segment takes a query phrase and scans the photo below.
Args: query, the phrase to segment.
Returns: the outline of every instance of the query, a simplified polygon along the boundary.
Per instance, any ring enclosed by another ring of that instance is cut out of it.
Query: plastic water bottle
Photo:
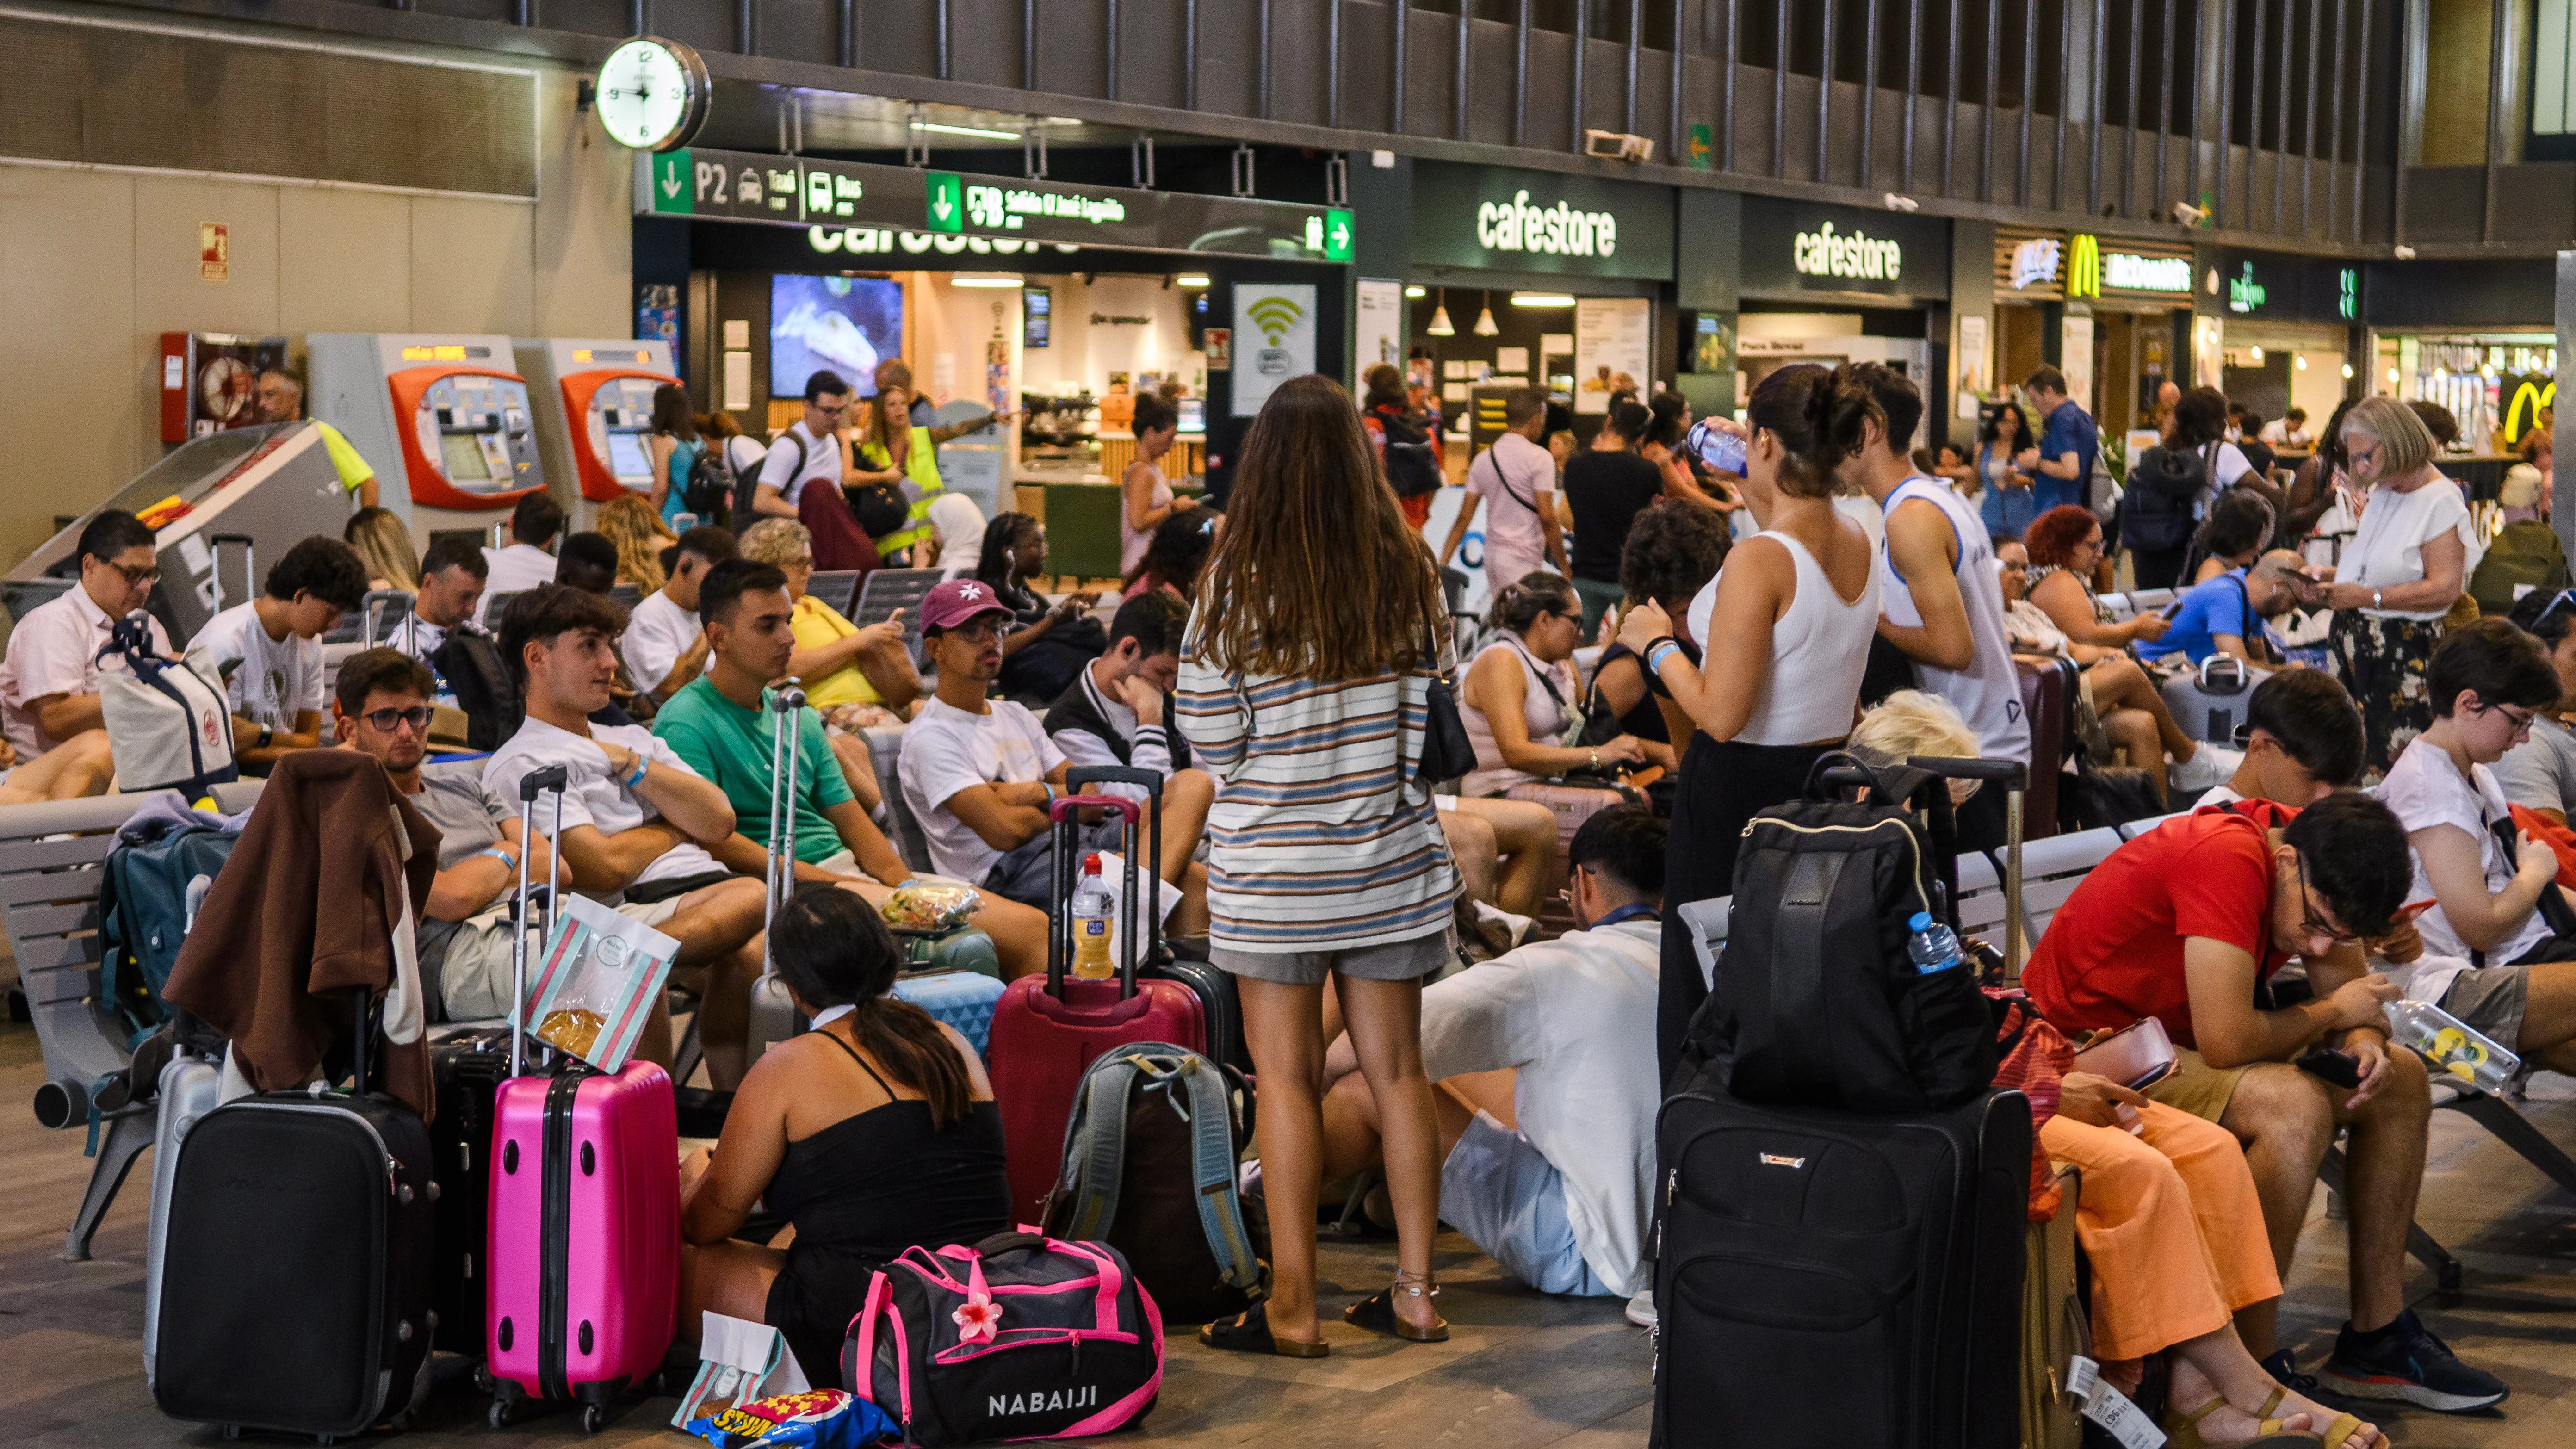
[[[1113,911],[1111,895],[1103,877],[1101,856],[1094,852],[1085,857],[1082,877],[1070,903],[1074,940],[1071,974],[1078,979],[1108,979],[1116,974],[1111,951]]]
[[[2492,1093],[2500,1091],[2522,1065],[2518,1055],[2438,1007],[2427,1003],[2403,999],[2382,1004],[2396,1043],[2414,1050],[2425,1056],[2438,1071]]]
[[[1961,963],[1962,951],[1956,935],[1946,923],[1939,922],[1927,912],[1917,912],[1909,920],[1908,954],[1919,974],[1930,974],[1953,968]]]

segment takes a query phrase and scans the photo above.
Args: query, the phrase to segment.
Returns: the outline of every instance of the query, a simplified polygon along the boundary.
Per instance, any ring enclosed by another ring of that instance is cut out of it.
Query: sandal
[[[1446,1320],[1439,1320],[1429,1330],[1415,1327],[1396,1315],[1393,1306],[1394,1295],[1400,1292],[1419,1298],[1436,1297],[1440,1291],[1434,1276],[1398,1270],[1396,1284],[1346,1308],[1343,1315],[1346,1322],[1368,1330],[1415,1342],[1446,1342],[1450,1337]]]
[[[1274,1337],[1266,1320],[1265,1305],[1256,1303],[1234,1320],[1221,1320],[1204,1325],[1198,1336],[1201,1343],[1210,1347],[1237,1352],[1273,1354],[1293,1358],[1310,1359],[1326,1357],[1330,1352],[1329,1344]]]
[[[2177,1418],[2169,1413],[2163,1425],[2172,1449],[2304,1449],[2323,1449],[2328,1442],[2340,1444],[2342,1437],[2327,1441],[2309,1432],[2282,1432],[2280,1419],[2268,1416],[2286,1395],[2286,1388],[2276,1387],[2255,1415],[2260,1420],[2256,1437],[2214,1443],[2203,1438],[2197,1428],[2201,1420],[2227,1403],[2223,1396],[2214,1397],[2199,1408]],[[2359,1421],[2348,1415],[2342,1417],[2342,1435],[2347,1438]]]

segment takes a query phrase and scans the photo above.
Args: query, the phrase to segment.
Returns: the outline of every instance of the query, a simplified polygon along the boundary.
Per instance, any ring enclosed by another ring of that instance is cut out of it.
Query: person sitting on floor
[[[527,718],[484,766],[483,777],[505,800],[516,802],[522,778],[535,769],[562,764],[568,771],[558,848],[570,887],[600,900],[651,907],[636,917],[679,940],[683,960],[706,963],[699,1032],[710,1077],[719,1090],[736,1086],[745,1067],[750,985],[760,972],[765,893],[760,880],[735,877],[699,843],[723,840],[734,832],[735,814],[726,795],[640,726],[594,726],[589,716],[606,702],[617,664],[612,642],[624,621],[606,598],[549,582],[522,593],[503,613],[499,638],[502,656],[523,683]],[[538,817],[551,831],[555,801],[540,800]]]
[[[1638,740],[1623,733],[1597,746],[1574,747],[1560,743],[1578,717],[1572,707],[1580,687],[1570,660],[1581,641],[1579,629],[1582,601],[1572,581],[1540,570],[1504,585],[1494,598],[1487,615],[1488,640],[1469,664],[1459,692],[1459,712],[1475,749],[1476,767],[1459,783],[1462,796],[1493,796],[1578,769],[1599,772],[1643,765],[1646,755]],[[1611,781],[1605,773],[1598,781],[1606,789]]]
[[[114,769],[99,690],[100,654],[118,620],[138,615],[153,653],[167,657],[173,652],[160,622],[143,610],[161,575],[154,532],[125,510],[104,509],[84,527],[73,552],[80,573],[74,586],[17,618],[0,665],[0,722],[17,763],[5,785],[28,790],[31,798],[59,799],[104,794],[113,787]]]
[[[2576,1074],[2576,932],[2561,935],[2552,925],[2543,898],[2570,899],[2557,883],[2560,861],[2550,843],[2513,827],[2509,804],[2489,767],[2529,733],[2536,713],[2559,699],[2558,676],[2539,642],[2502,619],[2482,619],[2452,633],[2434,652],[2425,675],[2434,710],[2433,725],[2408,744],[2375,791],[2407,829],[2415,861],[2409,896],[2436,901],[2416,922],[2426,953],[2404,984],[2407,997],[2431,1002],[2536,1064]],[[2517,844],[2510,853],[2498,835],[2499,825]]]
[[[264,774],[284,752],[322,747],[325,691],[321,636],[336,628],[343,612],[361,608],[368,588],[365,567],[347,543],[318,535],[301,540],[268,570],[261,595],[212,616],[189,646],[206,648],[224,675],[233,719],[235,760],[246,773]]]
[[[956,579],[935,586],[923,601],[924,636],[937,669],[936,694],[907,729],[899,766],[900,785],[939,872],[1042,910],[1055,898],[1048,806],[1063,793],[1067,759],[1026,706],[988,697],[1002,664],[1001,639],[1010,626],[1010,611],[990,587],[976,579]],[[1205,866],[1192,863],[1170,879],[1184,895],[1167,924],[1170,935],[1193,935],[1207,930]],[[1123,822],[1105,813],[1082,831],[1084,851],[1124,851]],[[1174,833],[1168,819],[1174,803],[1166,798],[1166,845]]]
[[[757,877],[765,873],[770,842],[772,786],[779,757],[775,699],[766,686],[786,674],[786,660],[794,645],[786,577],[772,565],[737,559],[715,564],[697,590],[711,657],[707,672],[674,695],[657,717],[652,732],[693,769],[723,788],[735,812],[735,832],[709,851],[739,875]],[[919,874],[905,864],[851,792],[826,743],[820,716],[809,706],[798,710],[797,770],[793,796],[795,879],[843,884],[880,908],[898,886]],[[1013,977],[1045,969],[1045,915],[1023,904],[991,897],[969,920],[992,937],[1005,974]]]
[[[677,539],[674,564],[667,577],[630,612],[622,643],[622,654],[630,679],[659,705],[699,676],[706,665],[709,644],[699,621],[699,589],[709,569],[736,556],[735,542],[729,531],[710,525],[696,525]]]
[[[2274,672],[2257,683],[2247,700],[2244,756],[2232,778],[2202,794],[2194,804],[2206,805],[2261,798],[2299,809],[2359,781],[2367,743],[2359,712],[2341,683],[2325,670],[2297,669]]]
[[[1169,723],[1188,606],[1167,592],[1157,591],[1126,600],[1112,619],[1109,650],[1078,674],[1074,685],[1047,713],[1043,722],[1049,737],[1072,768],[1124,766],[1153,772],[1161,778],[1164,837],[1160,869],[1166,879],[1177,878],[1197,851],[1216,784],[1206,770],[1192,768],[1188,744]],[[1145,801],[1149,794],[1140,786],[1103,784],[1095,791]]]
[[[1655,1022],[1666,826],[1642,804],[1622,803],[1593,813],[1571,842],[1573,933],[1511,951],[1423,989],[1420,1010],[1423,1067],[1433,1082],[1441,1151],[1439,1213],[1523,1284],[1545,1293],[1629,1298],[1651,1284],[1643,1259],[1654,1205],[1654,1123],[1662,1095],[1651,1058],[1603,1044],[1650,1040]],[[1349,1037],[1339,1037],[1325,1055],[1324,1180],[1374,1167],[1381,1155],[1379,1112]]]
[[[680,1165],[682,1232],[678,1323],[681,1338],[694,1341],[708,1311],[778,1328],[813,1387],[841,1387],[841,1344],[878,1268],[910,1247],[973,1243],[1011,1228],[1002,1123],[983,1064],[963,1035],[889,993],[905,957],[874,910],[851,892],[806,882],[782,902],[772,933],[772,959],[798,1010],[811,1018],[813,1029],[771,1046],[741,1081],[715,1148],[699,1148]],[[794,1238],[785,1251],[735,1240],[756,1205],[793,1226]]]
[[[2190,588],[2170,609],[2171,626],[2160,640],[2135,646],[2141,655],[2152,660],[2186,659],[2195,666],[2216,653],[2234,657],[2258,669],[2279,669],[2285,662],[2267,624],[2297,607],[2305,560],[2294,550],[2280,549],[2261,554],[2250,567],[2235,566]],[[2262,510],[2259,500],[2248,500],[2255,509]]]
[[[1615,614],[1640,602],[1672,601],[1665,605],[1686,634],[1687,604],[1722,567],[1730,543],[1725,514],[1684,500],[1661,499],[1640,510],[1631,524],[1620,554],[1622,601]],[[1597,656],[1584,706],[1587,721],[1615,720],[1619,729],[1637,741],[1645,761],[1672,773],[1680,762],[1671,725],[1661,704],[1670,694],[1647,671],[1635,652],[1613,641]],[[1677,635],[1689,658],[1699,658],[1697,645]]]
[[[485,1020],[510,1016],[513,973],[512,921],[523,853],[532,885],[550,880],[552,865],[542,834],[532,846],[523,838],[520,802],[502,795],[476,771],[452,770],[423,773],[434,680],[427,666],[388,646],[354,654],[342,664],[334,684],[335,740],[377,759],[394,785],[440,833],[439,868],[427,897],[418,903],[416,944],[430,1022]],[[703,966],[712,933],[687,920],[673,924],[659,906],[628,904],[617,910],[695,944],[678,957],[679,966]],[[658,1000],[636,1044],[635,1055],[669,1069],[673,1062],[673,1044],[667,1004]],[[541,818],[551,821],[551,802],[540,802]]]
[[[2429,1083],[2419,1056],[2391,1051],[2382,1007],[2399,989],[2365,967],[2358,941],[2388,934],[2407,897],[2410,869],[2404,828],[2384,804],[2344,791],[2295,812],[2270,804],[2205,808],[2126,842],[2087,875],[2053,917],[2024,970],[2023,983],[2046,1020],[2071,1037],[2156,1016],[2175,1043],[2181,1068],[2147,1089],[2145,1096],[2225,1126],[2246,1150],[2278,1273],[2286,1272],[2312,1201],[2318,1169],[2339,1131],[2350,1129],[2344,1196],[2350,1220],[2350,1315],[2323,1370],[2335,1392],[2456,1412],[2493,1405],[2508,1392],[2500,1379],[2460,1361],[2404,1304],[2405,1236],[2423,1176]],[[2277,1380],[2306,1393],[2290,1350],[2274,1351],[2277,1299],[2237,1309],[2238,1335]],[[2256,988],[2293,955],[2305,960],[2311,998],[2273,1011],[2256,1005]],[[2290,1062],[2318,1045],[2336,1050],[2358,1085],[2345,1089]]]

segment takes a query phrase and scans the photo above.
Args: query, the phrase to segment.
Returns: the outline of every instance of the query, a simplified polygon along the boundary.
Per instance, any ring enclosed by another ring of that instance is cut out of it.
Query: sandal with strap
[[[1202,1344],[1224,1350],[1307,1359],[1329,1356],[1330,1346],[1322,1342],[1311,1342],[1275,1337],[1266,1321],[1265,1304],[1255,1303],[1235,1320],[1221,1320],[1204,1325],[1197,1336]]]
[[[2197,1425],[2208,1415],[2227,1404],[2223,1396],[2217,1396],[2187,1414],[2177,1416],[2169,1411],[2162,1426],[2173,1449],[2259,1449],[2325,1449],[2326,1443],[2310,1432],[2282,1432],[2282,1420],[2269,1416],[2286,1394],[2286,1388],[2276,1387],[2255,1415],[2260,1422],[2255,1437],[2219,1442],[2204,1440]],[[2343,1431],[2348,1436],[2357,1421]]]
[[[1440,1290],[1433,1275],[1412,1273],[1399,1269],[1395,1284],[1346,1308],[1343,1315],[1346,1322],[1362,1328],[1414,1342],[1446,1342],[1450,1336],[1445,1318],[1426,1329],[1413,1326],[1396,1314],[1393,1307],[1394,1294],[1402,1293],[1419,1298],[1437,1297]]]

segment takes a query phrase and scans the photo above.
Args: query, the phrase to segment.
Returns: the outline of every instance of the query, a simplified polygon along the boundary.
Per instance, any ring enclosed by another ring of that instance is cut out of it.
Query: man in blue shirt
[[[2184,654],[2195,666],[2213,654],[2227,654],[2258,667],[2277,667],[2282,660],[2268,632],[2267,621],[2289,611],[2298,598],[2285,576],[2299,573],[2302,559],[2292,550],[2274,550],[2262,556],[2251,570],[2234,569],[2201,583],[2184,594],[2171,611],[2169,629],[2156,641],[2139,640],[2137,647],[2143,658],[2158,659]]]
[[[2042,365],[2032,372],[2022,385],[2032,413],[2042,420],[2042,434],[2037,448],[2024,448],[2015,460],[2015,467],[2033,478],[2034,505],[2040,512],[2064,504],[2090,505],[2090,480],[2100,441],[2094,419],[2068,396],[2065,377],[2057,367]]]

